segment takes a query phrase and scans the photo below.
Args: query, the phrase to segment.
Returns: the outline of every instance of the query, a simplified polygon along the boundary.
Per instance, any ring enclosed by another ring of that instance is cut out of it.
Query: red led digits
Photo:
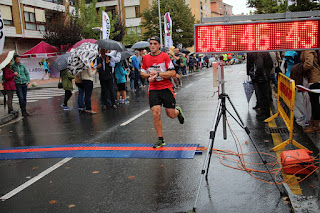
[[[255,39],[253,31],[254,31],[254,25],[250,24],[248,24],[248,26],[247,24],[243,33],[242,31],[243,35],[241,38],[240,42],[241,44],[245,44],[246,46],[245,50],[246,49],[250,51],[255,49],[254,47]],[[240,26],[235,26],[238,27]]]
[[[196,26],[195,30],[196,40],[196,52],[232,52],[238,51],[245,52],[252,51],[275,50],[298,49],[302,49],[319,48],[319,20],[302,20],[304,21],[280,22],[256,23],[244,24],[236,24]]]

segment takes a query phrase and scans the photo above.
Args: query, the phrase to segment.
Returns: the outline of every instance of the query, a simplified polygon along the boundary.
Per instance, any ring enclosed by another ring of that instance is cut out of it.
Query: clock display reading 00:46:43
[[[301,21],[279,22],[260,23],[215,25],[203,25],[195,26],[195,37],[196,52],[200,52],[204,53],[208,52],[245,52],[269,50],[303,49],[319,48],[319,20],[305,20]]]

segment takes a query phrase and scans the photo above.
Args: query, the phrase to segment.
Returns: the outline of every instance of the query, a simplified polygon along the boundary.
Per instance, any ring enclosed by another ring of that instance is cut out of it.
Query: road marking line
[[[193,85],[193,83],[190,84],[184,88],[187,88]]]
[[[287,184],[294,183],[296,184],[288,185],[291,190],[293,194],[299,195],[303,195],[302,190],[299,184],[300,183],[296,183],[300,178],[296,176],[292,175],[288,175],[282,171],[282,175],[284,180],[290,179],[287,183]],[[279,133],[271,133],[272,138],[274,143],[274,146],[276,146],[282,143],[283,141]],[[278,158],[278,161],[282,167],[281,163],[281,159],[280,156],[281,152],[285,150],[284,148],[283,148],[275,152]],[[271,127],[276,128],[277,126],[274,119],[268,123],[269,127]],[[292,177],[293,176],[295,177]]]
[[[40,100],[28,100],[27,103],[39,102],[38,101]],[[13,103],[19,103],[19,100],[13,100]]]
[[[36,176],[26,182],[18,187],[14,189],[1,197],[0,198],[3,202],[4,201],[12,197],[18,193],[25,189],[31,185],[45,176],[53,171],[66,163],[72,159],[73,158],[65,158],[54,165],[50,167]]]
[[[130,123],[136,119],[149,111],[149,109],[145,110],[141,112],[127,121],[119,125],[121,126],[125,126]]]

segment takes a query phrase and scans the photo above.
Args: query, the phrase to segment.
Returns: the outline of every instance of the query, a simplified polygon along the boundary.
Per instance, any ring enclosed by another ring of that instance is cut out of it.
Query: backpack
[[[296,85],[303,85],[303,78],[306,74],[303,68],[303,62],[299,62],[301,63],[296,64],[291,68],[290,73],[290,78],[294,80]]]

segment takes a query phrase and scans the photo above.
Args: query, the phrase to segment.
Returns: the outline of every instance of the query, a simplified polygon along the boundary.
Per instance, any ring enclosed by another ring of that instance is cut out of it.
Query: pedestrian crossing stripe
[[[43,158],[63,158],[67,157],[82,158],[160,158],[183,159],[191,159],[194,157],[198,144],[168,144],[167,146],[156,149],[152,147],[152,144],[75,144],[73,145],[42,146],[26,147],[4,148],[0,149],[0,160],[24,159]]]
[[[34,90],[28,91],[27,96],[27,103],[32,103],[36,102],[40,100],[50,99],[57,96],[63,96],[65,93],[65,91],[57,88],[52,88],[48,89]],[[17,95],[15,94],[14,98],[13,99],[13,103],[19,103],[19,100]]]

